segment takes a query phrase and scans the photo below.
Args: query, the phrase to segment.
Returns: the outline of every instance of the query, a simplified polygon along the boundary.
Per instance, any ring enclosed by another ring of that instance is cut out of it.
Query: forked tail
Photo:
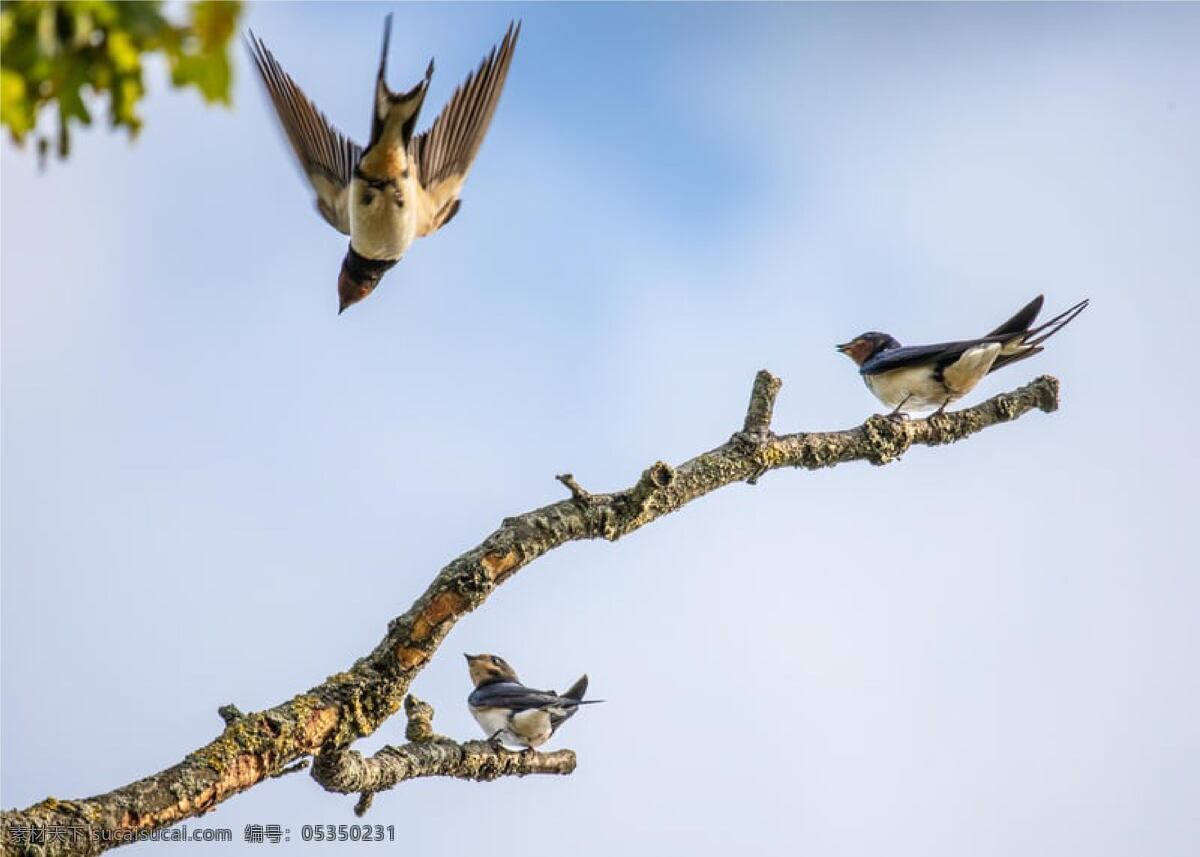
[[[588,686],[588,678],[586,674],[578,679],[573,685],[561,694],[562,698],[573,700],[579,705],[600,703],[605,700],[583,700]]]
[[[1016,334],[1011,340],[1005,342],[1000,356],[995,360],[989,372],[1037,354],[1044,350],[1042,344],[1068,324],[1088,306],[1090,299],[1085,299],[1072,307],[1038,326],[1030,328],[1023,333],[1007,328],[1035,305],[1031,304],[999,328],[993,335]],[[1035,303],[1040,310],[1040,297]]]
[[[375,145],[383,134],[390,118],[398,124],[401,145],[406,147],[412,136],[434,68],[432,58],[422,80],[406,93],[395,93],[388,88],[386,81],[386,68],[392,22],[392,16],[390,12],[386,17],[376,87],[371,136],[368,148]]]

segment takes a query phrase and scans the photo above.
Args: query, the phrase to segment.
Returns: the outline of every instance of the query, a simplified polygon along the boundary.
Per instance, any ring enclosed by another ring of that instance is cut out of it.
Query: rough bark
[[[503,776],[524,776],[530,774],[570,774],[575,770],[576,758],[573,751],[538,752],[531,750],[516,752],[486,741],[458,742],[432,732],[433,708],[410,694],[404,701],[408,722],[406,733],[409,742],[401,747],[385,746],[367,759],[355,750],[336,750],[318,755],[311,776],[327,791],[342,793],[362,793],[354,812],[361,817],[370,806],[375,793],[389,789],[409,779],[434,776],[445,776],[478,781],[490,781]]]
[[[168,769],[104,794],[80,800],[48,798],[28,808],[3,813],[4,854],[22,853],[12,837],[13,827],[84,825],[111,830],[163,828],[209,811],[224,800],[267,779],[295,769],[299,761],[316,756],[315,775],[327,788],[337,780],[334,773],[357,764],[347,749],[356,739],[369,735],[398,710],[411,684],[457,620],[482,604],[497,587],[530,562],[566,542],[587,539],[617,539],[721,487],[740,481],[754,481],[769,470],[790,467],[813,470],[858,460],[880,465],[896,460],[914,445],[936,446],[956,442],[995,424],[1011,421],[1036,408],[1049,413],[1058,407],[1058,380],[1047,376],[970,408],[921,420],[899,421],[873,415],[861,426],[843,431],[773,435],[768,428],[780,381],[764,370],[756,377],[743,429],[725,443],[674,468],[660,461],[647,468],[631,488],[613,493],[590,494],[569,474],[558,477],[571,491],[571,498],[507,519],[481,543],[447,564],[408,610],[390,622],[381,643],[347,670],[268,710],[244,715],[231,706],[221,710],[227,724],[221,735]],[[383,764],[408,774],[395,780],[430,775],[459,776],[492,752],[502,773],[534,772],[508,757],[528,755],[435,741],[424,741],[391,752],[397,761],[375,757],[363,776],[380,776]],[[50,843],[35,854],[96,854],[116,843]],[[566,754],[532,754],[559,758],[535,763],[568,773]],[[348,790],[369,792],[380,786],[356,780]]]

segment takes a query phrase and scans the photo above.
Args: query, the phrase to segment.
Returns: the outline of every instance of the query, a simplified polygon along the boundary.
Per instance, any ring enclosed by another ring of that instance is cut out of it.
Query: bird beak
[[[367,297],[373,290],[379,281],[379,277],[364,279],[357,279],[343,266],[338,279],[339,309],[339,315],[349,307]]]
[[[341,315],[347,308],[360,300],[365,296],[357,281],[347,271],[343,270],[339,273],[338,286],[339,303],[338,314]]]
[[[473,655],[464,653],[464,656],[468,662],[469,662],[473,660],[478,657],[477,655]]]
[[[849,343],[840,344],[835,346],[836,350],[844,354],[853,344],[853,342],[847,342]]]

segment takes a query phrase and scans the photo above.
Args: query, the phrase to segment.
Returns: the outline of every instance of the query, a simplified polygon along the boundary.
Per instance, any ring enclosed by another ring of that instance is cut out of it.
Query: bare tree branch
[[[530,774],[571,774],[576,766],[576,755],[568,749],[545,753],[530,750],[515,752],[485,741],[473,741],[460,744],[432,731],[433,708],[409,694],[404,703],[409,721],[406,736],[411,742],[400,747],[386,746],[367,759],[353,749],[321,753],[313,767],[312,776],[327,791],[343,793],[363,793],[354,811],[361,817],[366,811],[375,793],[392,788],[404,781],[420,777],[445,776],[478,781],[489,781],[504,776],[524,776]]]
[[[12,834],[17,830],[54,825],[83,825],[107,831],[159,829],[206,812],[229,797],[294,767],[299,760],[315,755],[314,776],[326,787],[347,782],[349,792],[383,788],[385,766],[397,783],[413,776],[460,775],[493,752],[501,766],[532,766],[518,774],[561,765],[555,772],[569,772],[565,752],[529,756],[431,740],[417,741],[367,760],[344,751],[357,739],[370,734],[398,710],[412,682],[458,619],[481,605],[496,588],[530,562],[566,542],[599,538],[615,540],[725,485],[754,480],[769,470],[790,467],[813,470],[858,460],[880,465],[896,460],[914,445],[936,446],[956,442],[995,424],[1011,421],[1036,408],[1049,413],[1058,407],[1058,381],[1048,376],[964,410],[922,420],[898,421],[875,415],[858,427],[844,431],[771,435],[770,420],[780,381],[766,371],[758,373],[743,428],[731,440],[674,468],[660,461],[648,467],[632,488],[608,494],[589,494],[570,476],[559,477],[572,492],[572,497],[503,521],[498,530],[444,567],[407,612],[392,620],[382,641],[349,669],[268,710],[244,715],[231,706],[222,710],[227,725],[221,735],[169,769],[107,793],[82,800],[47,799],[28,808],[3,813],[4,854],[22,853]],[[75,841],[43,845],[40,855],[95,854],[119,843]]]
[[[757,374],[752,388],[750,401],[744,423],[743,433],[764,441],[772,421],[775,401],[783,382],[766,370],[760,370]]]

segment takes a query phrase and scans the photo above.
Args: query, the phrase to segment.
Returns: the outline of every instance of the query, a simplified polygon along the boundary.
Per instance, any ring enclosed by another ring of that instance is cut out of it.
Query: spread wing
[[[348,202],[349,184],[362,152],[361,147],[337,130],[307,97],[280,65],[262,41],[251,32],[247,40],[250,52],[263,80],[284,130],[299,162],[315,192],[318,211],[329,224],[344,234],[350,234]]]
[[[412,138],[409,147],[410,156],[416,161],[420,182],[427,195],[425,216],[417,228],[421,236],[429,235],[448,222],[458,210],[460,193],[467,174],[487,131],[504,85],[520,30],[518,23],[510,25],[503,39],[457,89],[429,130]]]

